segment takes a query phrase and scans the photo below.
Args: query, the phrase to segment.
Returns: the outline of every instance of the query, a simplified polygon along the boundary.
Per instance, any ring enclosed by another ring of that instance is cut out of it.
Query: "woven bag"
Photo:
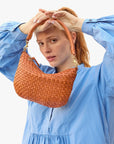
[[[63,106],[67,103],[71,93],[73,85],[73,83],[75,79],[77,71],[77,68],[71,68],[58,73],[51,74],[47,74],[41,71],[39,68],[30,57],[25,50],[24,50],[21,55],[17,70],[14,79],[14,88],[17,94],[21,97],[28,100],[41,104],[48,107],[59,107]],[[67,27],[59,20],[57,20],[65,30],[71,44],[71,51],[74,57],[75,57],[75,50],[71,35]],[[42,23],[36,24],[33,27],[26,38],[27,42],[30,40],[34,31],[37,27],[38,26],[44,23],[43,21]]]

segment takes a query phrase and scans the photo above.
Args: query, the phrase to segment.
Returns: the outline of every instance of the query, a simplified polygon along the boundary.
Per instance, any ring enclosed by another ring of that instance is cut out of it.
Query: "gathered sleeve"
[[[27,35],[21,32],[19,28],[19,25],[22,23],[14,22],[8,22],[10,23],[6,23],[0,26],[0,72],[6,76],[6,77],[12,81],[14,80],[14,76],[17,68],[20,57],[21,54],[26,43],[26,37]]]
[[[83,32],[92,36],[99,44],[103,46],[106,50],[103,60],[102,64],[101,65],[99,77],[99,83],[98,83],[100,90],[101,94],[103,97],[104,98],[106,96],[114,97],[114,15],[110,15],[112,16],[103,17],[99,19],[86,19],[84,22],[82,26],[82,32]]]
[[[97,42],[103,46],[106,50],[103,60],[104,61],[100,64],[99,71],[95,70],[98,72],[94,73],[94,74],[98,73],[97,85],[97,89],[99,92],[100,98],[102,98],[104,107],[104,111],[103,116],[104,114],[104,119],[106,120],[105,124],[108,130],[110,138],[110,142],[111,144],[114,143],[114,15],[110,16],[109,16],[98,19],[91,19],[85,20],[82,26],[82,31],[87,34],[91,35]],[[94,78],[94,75],[93,76]]]

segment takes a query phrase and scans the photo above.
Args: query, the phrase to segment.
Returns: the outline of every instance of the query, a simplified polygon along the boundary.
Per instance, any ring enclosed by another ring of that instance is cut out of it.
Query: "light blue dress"
[[[103,62],[99,65],[88,68],[82,64],[78,66],[78,70],[77,75],[74,82],[72,91],[68,102],[65,106],[58,108],[49,108],[45,106],[29,101],[28,102],[28,108],[27,119],[24,133],[23,137],[22,144],[114,144],[114,15],[96,19],[86,19],[83,24],[82,29],[83,32],[90,35],[107,50],[103,58]],[[21,53],[25,44],[26,35],[21,32],[18,27],[21,23],[13,22],[3,24],[0,28],[0,72],[4,74],[4,75],[13,82],[15,73]],[[56,73],[55,68],[47,66],[40,65],[40,69],[46,73]]]

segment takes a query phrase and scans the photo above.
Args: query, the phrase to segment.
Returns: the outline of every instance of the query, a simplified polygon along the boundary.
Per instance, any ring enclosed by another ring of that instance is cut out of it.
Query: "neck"
[[[76,63],[74,63],[72,57],[70,60],[65,63],[60,65],[56,67],[58,73],[59,72],[60,72],[71,68],[76,67],[78,66],[78,62],[76,60]]]

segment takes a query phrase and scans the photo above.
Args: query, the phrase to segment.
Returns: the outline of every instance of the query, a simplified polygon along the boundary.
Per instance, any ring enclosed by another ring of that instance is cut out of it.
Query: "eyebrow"
[[[55,38],[54,37],[56,38],[58,36],[50,36],[45,39]],[[43,40],[37,39],[37,41],[41,41]]]

